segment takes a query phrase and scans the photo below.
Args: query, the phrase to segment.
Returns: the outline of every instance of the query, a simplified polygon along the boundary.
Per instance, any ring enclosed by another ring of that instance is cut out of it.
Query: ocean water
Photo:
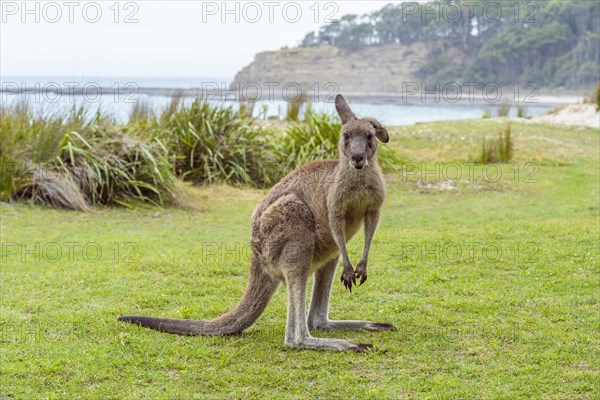
[[[155,78],[151,77],[77,77],[73,76],[55,77],[35,77],[1,76],[0,87],[4,90],[0,95],[0,105],[4,107],[25,103],[34,111],[47,115],[64,113],[73,108],[83,106],[92,114],[99,110],[114,116],[117,120],[126,122],[134,107],[141,104],[157,113],[169,104],[173,98],[166,94],[167,89],[199,89],[203,87],[218,87],[226,89],[231,81],[226,78],[210,77]],[[446,120],[477,119],[486,114],[497,115],[498,104],[453,104],[429,101],[425,103],[389,103],[361,101],[354,102],[349,98],[353,111],[359,116],[368,116],[376,118],[386,125],[411,125],[416,123]],[[265,100],[256,102],[253,113],[256,118],[284,118],[287,108],[287,103],[281,100]],[[534,104],[525,107],[527,116],[536,116],[552,109],[553,105]],[[317,112],[335,113],[334,103],[321,101],[312,104],[313,110]],[[15,87],[61,89],[62,93],[50,92],[14,93]],[[221,99],[210,102],[226,107],[239,107],[239,103],[229,95]],[[98,94],[99,87],[108,88],[108,93]],[[516,107],[511,107],[510,116],[516,116],[517,111]],[[182,101],[189,104],[194,97],[184,97]],[[81,89],[86,89],[86,94],[81,93]]]

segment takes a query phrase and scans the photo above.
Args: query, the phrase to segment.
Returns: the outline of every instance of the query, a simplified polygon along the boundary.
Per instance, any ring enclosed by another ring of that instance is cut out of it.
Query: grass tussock
[[[69,133],[64,136],[57,162],[65,174],[74,177],[90,204],[117,204],[128,206],[132,201],[145,202],[162,206],[169,197],[174,177],[166,157],[166,147],[157,139],[146,141],[123,133],[113,125],[107,126],[95,126],[84,136],[75,132]]]
[[[37,204],[44,204],[78,210],[88,210],[91,205],[131,205],[137,202],[144,202],[161,205],[168,201],[173,175],[165,157],[165,147],[156,141],[146,141],[127,135],[117,123],[100,113],[90,118],[83,109],[73,109],[65,114],[47,117],[35,114],[26,107],[20,106],[15,108],[0,110],[1,119],[0,128],[2,134],[0,156],[2,175],[0,186],[0,199],[4,201],[28,199]]]
[[[511,134],[512,129],[510,124],[507,124],[504,130],[498,133],[498,137],[493,140],[488,140],[484,139],[479,160],[480,164],[501,163],[507,163],[511,161],[513,157],[514,143]]]
[[[83,109],[75,109],[61,115],[44,116],[22,106],[2,109],[0,164],[2,175],[0,182],[0,201],[28,200],[34,203],[85,211],[96,205],[111,205],[132,206],[138,202],[161,206],[177,201],[180,191],[173,188],[176,178],[195,184],[221,183],[257,187],[269,187],[295,168],[313,160],[337,158],[341,125],[337,117],[325,114],[315,114],[308,108],[302,121],[291,122],[279,131],[255,123],[249,108],[220,107],[199,99],[183,103],[181,96],[176,96],[162,112],[154,112],[146,103],[133,106],[128,123],[119,123],[100,112],[89,117]],[[402,162],[391,148],[379,144],[379,160],[385,171],[395,170]]]
[[[167,108],[149,128],[150,135],[164,143],[168,150],[171,163],[176,174],[184,180],[199,184],[221,183],[239,184],[263,187],[273,184],[276,178],[271,170],[263,167],[277,161],[271,142],[272,134],[264,128],[257,126],[244,110],[237,111],[232,108],[220,108],[196,98],[189,106],[180,104]]]
[[[300,165],[304,164],[313,160],[319,160],[337,157],[339,136],[341,129],[341,125],[339,121],[336,117],[325,114],[315,114],[311,113],[306,116],[304,121],[298,122],[288,125],[278,150],[285,170],[289,171]]]

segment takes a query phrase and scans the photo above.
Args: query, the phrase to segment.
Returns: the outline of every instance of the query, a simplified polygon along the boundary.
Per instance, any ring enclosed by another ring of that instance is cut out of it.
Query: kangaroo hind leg
[[[308,326],[310,329],[333,330],[366,330],[373,331],[396,330],[395,326],[391,324],[356,320],[330,320],[328,316],[329,309],[330,295],[332,283],[339,258],[328,261],[328,263],[315,273],[315,279],[308,318]]]
[[[268,255],[269,262],[277,266],[277,270],[285,280],[287,289],[288,305],[285,339],[285,345],[294,348],[335,350],[340,351],[363,351],[373,347],[368,344],[362,344],[340,339],[324,338],[315,338],[311,336],[308,329],[306,313],[306,293],[315,245],[315,227],[313,214],[309,207],[297,196],[290,194],[281,198],[270,206],[261,216],[261,231],[264,235],[263,254]]]

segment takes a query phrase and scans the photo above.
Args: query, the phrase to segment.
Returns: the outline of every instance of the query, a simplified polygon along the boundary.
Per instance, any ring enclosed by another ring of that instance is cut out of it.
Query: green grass
[[[398,332],[316,332],[317,336],[342,338],[374,343],[375,351],[363,354],[286,350],[283,346],[285,319],[285,289],[281,288],[254,327],[235,337],[177,337],[116,322],[117,315],[138,314],[171,317],[211,318],[235,305],[245,286],[248,266],[246,246],[250,236],[249,217],[265,191],[211,186],[193,190],[202,211],[171,208],[98,208],[95,213],[72,212],[17,204],[0,206],[2,229],[1,397],[6,398],[385,398],[482,399],[497,398],[598,399],[600,345],[599,319],[599,132],[513,122],[514,164],[501,165],[502,177],[488,180],[494,166],[463,163],[479,154],[482,137],[503,128],[496,120],[443,122],[391,129],[390,145],[406,163],[403,170],[387,176],[388,196],[371,252],[369,281],[350,294],[336,278],[332,298],[331,317],[395,323]],[[445,190],[443,170],[451,167],[463,169],[463,177],[455,180],[453,190]],[[356,264],[362,248],[362,234],[348,248]],[[77,242],[72,261],[67,251],[70,242]],[[56,246],[65,253],[54,262]],[[94,260],[98,248],[102,253],[99,261]]]

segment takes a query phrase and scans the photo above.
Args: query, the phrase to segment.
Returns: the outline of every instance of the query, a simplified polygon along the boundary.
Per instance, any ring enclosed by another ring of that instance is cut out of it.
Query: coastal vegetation
[[[377,11],[364,15],[344,15],[337,21],[323,25],[318,31],[308,33],[302,41],[301,46],[307,47],[331,45],[350,51],[393,43],[405,45],[424,43],[432,49],[428,60],[417,73],[419,78],[427,82],[493,82],[507,87],[517,82],[535,82],[539,87],[568,88],[589,88],[596,84],[600,75],[600,3],[596,1],[578,0],[557,0],[526,2],[487,0],[472,2],[444,1],[412,2],[389,4]]]
[[[0,153],[0,201],[28,200],[34,203],[79,210],[87,210],[96,205],[117,205],[130,207],[139,202],[163,206],[179,203],[174,187],[177,179],[199,185],[218,183],[264,188],[268,188],[297,167],[312,160],[336,158],[338,141],[341,125],[337,117],[325,114],[315,114],[308,109],[299,120],[300,105],[292,104],[296,114],[292,121],[273,125],[251,117],[245,108],[223,107],[198,99],[186,103],[176,96],[164,110],[155,113],[143,105],[133,107],[128,121],[120,122],[100,110],[92,115],[84,108],[74,108],[67,112],[50,114],[35,112],[23,105],[0,109],[1,148]],[[391,149],[382,143],[380,161],[385,171],[396,169],[401,161]]]

